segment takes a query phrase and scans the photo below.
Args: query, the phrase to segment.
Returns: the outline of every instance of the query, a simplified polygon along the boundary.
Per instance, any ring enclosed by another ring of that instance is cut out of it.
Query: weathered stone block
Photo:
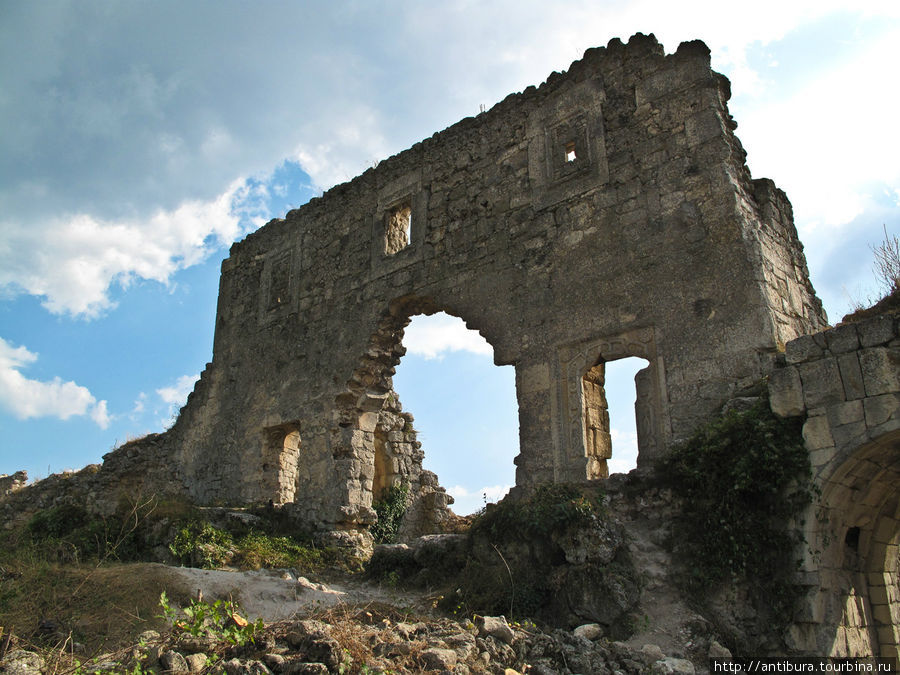
[[[833,448],[835,444],[831,433],[831,429],[826,416],[820,414],[819,416],[809,417],[803,426],[802,433],[806,446],[811,451]]]
[[[861,371],[864,379],[867,396],[876,396],[881,394],[900,391],[900,350],[878,347],[873,347],[860,352],[859,356]]]
[[[777,415],[783,417],[789,417],[803,414],[806,409],[803,396],[803,389],[799,373],[796,367],[789,366],[772,371],[769,377],[768,387],[771,410]]]
[[[844,353],[854,351],[859,348],[859,340],[855,324],[846,324],[829,330],[824,333],[828,350],[833,354]]]
[[[865,320],[857,325],[857,329],[861,345],[863,348],[878,346],[886,344],[896,336],[894,315],[883,315]]]
[[[844,400],[844,392],[839,369],[835,358],[823,358],[818,360],[799,364],[798,368],[803,387],[804,399],[807,409],[830,405]]]
[[[857,400],[833,405],[827,408],[827,415],[829,422],[832,427],[837,427],[848,424],[855,423],[863,423],[865,418],[862,400]]]
[[[844,391],[845,398],[848,400],[860,399],[865,397],[865,387],[863,381],[862,372],[859,363],[858,355],[855,353],[841,354],[837,359]]]
[[[831,433],[834,443],[838,448],[857,447],[869,440],[865,420],[861,419],[858,421],[838,426],[831,426]]]
[[[900,393],[892,393],[865,399],[864,404],[864,410],[866,423],[868,427],[875,428],[886,423],[892,419],[900,419]]]
[[[542,363],[522,369],[519,381],[519,390],[524,394],[530,394],[548,390],[550,387],[550,373],[548,364]]]
[[[823,354],[823,349],[811,335],[805,335],[787,343],[785,350],[785,356],[787,364],[793,364],[808,361],[814,358],[820,358]]]

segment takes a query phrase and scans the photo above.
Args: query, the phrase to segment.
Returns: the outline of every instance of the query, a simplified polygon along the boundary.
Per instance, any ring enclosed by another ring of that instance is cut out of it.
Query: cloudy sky
[[[900,134],[897,129],[900,3],[781,0],[750,2],[425,2],[121,2],[0,0],[0,474],[26,468],[33,478],[96,461],[115,444],[168,425],[210,355],[219,265],[231,244],[265,222],[386,157],[566,67],[587,49],[636,32],[654,33],[670,53],[684,40],[702,38],[712,49],[713,67],[732,79],[732,108],[754,177],[771,177],[790,196],[816,288],[832,321],[878,292],[871,268],[871,247],[900,228]],[[414,321],[395,385],[422,432],[429,464],[449,488],[475,506],[512,482],[517,441],[512,369],[493,367],[489,348],[447,326]],[[634,424],[614,411],[618,458],[625,465]],[[442,400],[428,399],[436,378],[442,381]],[[488,411],[480,418],[461,418],[474,408]]]

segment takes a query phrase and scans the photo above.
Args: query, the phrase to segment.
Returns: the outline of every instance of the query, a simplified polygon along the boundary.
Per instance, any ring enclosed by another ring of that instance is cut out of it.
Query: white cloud
[[[175,420],[180,409],[186,402],[188,395],[193,391],[194,385],[200,376],[200,374],[180,376],[175,383],[169,386],[157,389],[156,392],[159,397],[167,406],[165,416],[158,421],[162,426],[167,427],[171,425]]]
[[[163,402],[172,405],[182,406],[193,389],[194,385],[199,378],[199,374],[187,375],[179,377],[174,385],[157,389],[156,392]]]
[[[23,346],[14,348],[0,337],[0,405],[20,419],[44,417],[55,417],[65,420],[73,416],[89,416],[101,429],[106,429],[110,421],[105,400],[98,401],[87,388],[70,381],[64,382],[58,377],[48,382],[40,381],[27,378],[19,371],[38,360],[38,354],[31,352]]]
[[[880,185],[892,190],[900,190],[900,164],[895,160],[900,153],[900,136],[886,122],[900,106],[900,89],[885,85],[884,71],[872,65],[896,62],[896,45],[900,38],[900,28],[869,44],[860,44],[854,59],[821,75],[796,91],[790,98],[777,102],[767,101],[741,115],[739,134],[749,153],[748,163],[755,175],[771,176],[791,198],[797,219],[808,224],[804,235],[812,236],[819,227],[830,228],[848,223],[873,203],[872,185]]]
[[[475,354],[493,356],[493,350],[489,344],[477,331],[469,330],[461,319],[442,313],[427,316],[422,315],[414,317],[404,334],[403,343],[408,352],[429,359],[440,359],[446,352],[457,351],[467,351]]]
[[[51,313],[93,318],[114,306],[108,294],[112,284],[117,283],[124,287],[137,278],[166,283],[174,272],[202,261],[210,252],[213,246],[231,242],[239,233],[238,217],[232,213],[231,204],[243,181],[234,184],[224,193],[210,202],[190,201],[171,211],[159,211],[143,220],[104,221],[86,213],[58,218],[40,227],[22,222],[0,222],[0,285],[18,289],[43,298],[43,304]]]

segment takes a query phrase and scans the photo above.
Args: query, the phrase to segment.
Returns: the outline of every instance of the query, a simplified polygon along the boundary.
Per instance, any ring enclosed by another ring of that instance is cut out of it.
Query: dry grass
[[[0,624],[5,634],[15,634],[19,639],[48,648],[58,647],[75,642],[83,644],[87,654],[98,653],[132,641],[144,630],[166,628],[165,622],[160,617],[159,596],[164,589],[175,602],[187,600],[189,593],[177,583],[163,565],[143,563],[106,565],[101,567],[82,565],[77,566],[43,562],[19,561],[5,565],[0,592]]]

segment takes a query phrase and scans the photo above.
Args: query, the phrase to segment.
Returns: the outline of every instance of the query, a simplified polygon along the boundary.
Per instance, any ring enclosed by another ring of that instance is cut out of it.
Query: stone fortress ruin
[[[654,38],[639,36],[590,51],[565,74],[510,97],[476,118],[464,120],[265,226],[234,246],[222,267],[213,356],[165,443],[180,483],[199,502],[292,504],[301,519],[338,531],[358,531],[373,522],[372,502],[384,487],[405,480],[417,491],[434,487],[433,478],[421,472],[421,448],[392,388],[391,376],[403,352],[403,329],[414,314],[445,311],[478,330],[493,347],[496,363],[515,365],[520,429],[517,486],[605,478],[610,445],[603,382],[604,363],[636,355],[650,363],[637,377],[639,465],[644,465],[772,368],[780,345],[825,326],[825,316],[810,284],[787,198],[768,180],[751,180],[727,107],[729,82],[710,69],[708,48],[689,42],[667,57]]]
[[[773,408],[781,415],[808,415],[804,432],[829,509],[841,517],[806,534],[824,543],[821,556],[804,562],[811,594],[808,614],[793,633],[797,649],[817,650],[838,625],[878,653],[896,655],[900,622],[897,563],[900,408],[897,325],[894,319],[822,333],[828,322],[811,285],[788,198],[768,179],[752,179],[727,106],[730,83],[710,68],[710,52],[702,42],[683,43],[669,56],[653,36],[637,35],[588,52],[568,70],[446,129],[268,224],[233,246],[222,267],[212,358],[173,427],[108,454],[95,480],[105,488],[183,494],[201,504],[271,503],[288,509],[297,520],[348,544],[365,544],[375,515],[372,505],[391,485],[409,484],[414,501],[406,527],[408,534],[440,531],[450,499],[422,464],[423,450],[390,380],[403,352],[403,329],[414,315],[443,311],[460,318],[493,346],[496,364],[515,366],[520,455],[515,459],[517,491],[550,482],[584,482],[606,478],[611,446],[604,388],[604,364],[636,355],[649,363],[637,376],[638,468],[650,468],[665,450],[771,374]]]

